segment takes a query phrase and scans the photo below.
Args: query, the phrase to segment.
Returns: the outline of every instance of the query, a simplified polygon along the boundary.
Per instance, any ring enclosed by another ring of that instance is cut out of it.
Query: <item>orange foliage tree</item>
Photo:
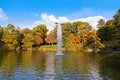
[[[45,39],[46,43],[54,45],[52,44],[56,43],[56,36],[54,30],[52,31],[49,32],[51,33],[48,33]]]
[[[37,46],[43,43],[43,40],[40,36],[36,35],[35,38],[35,45],[37,45]]]

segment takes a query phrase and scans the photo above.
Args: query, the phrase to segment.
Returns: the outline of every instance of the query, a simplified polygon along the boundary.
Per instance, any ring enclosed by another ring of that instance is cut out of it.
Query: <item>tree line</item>
[[[120,10],[118,10],[118,11],[113,17],[113,19],[106,22],[102,19],[98,21],[98,30],[93,29],[91,25],[89,23],[85,22],[78,21],[74,22],[69,22],[63,23],[62,28],[62,47],[67,50],[83,50],[83,48],[99,49],[102,48],[113,48],[118,49],[120,46]],[[13,24],[9,24],[5,27],[0,27],[0,48],[4,49],[5,50],[19,50],[23,49],[24,50],[29,50],[33,48],[31,47],[39,47],[45,45],[52,45],[57,44],[57,26],[54,27],[54,29],[48,32],[48,29],[46,25],[44,24],[40,24],[36,26],[32,29],[27,28],[21,29],[17,27],[16,28]]]
[[[110,49],[120,51],[120,8],[117,13],[112,17],[114,18],[105,22],[105,20],[101,19],[100,21],[99,19],[98,25],[98,29],[97,34],[99,38],[100,38],[102,42],[105,46],[104,50],[105,49]]]
[[[55,28],[49,32],[45,24],[42,24],[38,25],[32,29],[26,28],[25,28],[21,30],[17,27],[16,28],[13,24],[9,24],[5,27],[0,27],[0,47],[5,50],[16,50],[21,49],[28,50],[33,48],[31,47],[36,47],[44,45],[50,45],[57,44],[57,26],[53,27]],[[62,44],[65,49],[70,50],[80,50],[84,47],[86,47],[88,46],[92,48],[99,48],[103,46],[100,42],[100,40],[97,36],[96,34],[96,30],[93,30],[89,23],[85,22],[77,21],[78,22],[69,23],[71,22],[64,23],[62,26],[62,39],[63,44]]]

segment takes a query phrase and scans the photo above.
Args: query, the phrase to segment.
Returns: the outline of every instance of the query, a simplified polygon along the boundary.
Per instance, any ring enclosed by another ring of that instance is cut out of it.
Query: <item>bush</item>
[[[11,44],[4,44],[3,46],[3,50],[14,50],[16,48]]]

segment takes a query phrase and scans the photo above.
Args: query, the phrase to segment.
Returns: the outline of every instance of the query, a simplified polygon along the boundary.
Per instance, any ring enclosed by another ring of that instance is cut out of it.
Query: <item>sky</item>
[[[41,24],[46,24],[49,29],[55,28],[54,27],[54,23],[57,22],[61,23],[71,21],[69,22],[78,21],[84,21],[88,22],[95,28],[97,24],[97,22],[101,19],[105,19],[106,21],[112,19],[113,15],[120,9],[120,0],[0,0],[0,26],[5,27],[3,26],[7,26],[7,24],[13,24],[16,26],[20,27],[21,29],[26,27],[31,28],[31,29],[37,25],[43,23]]]

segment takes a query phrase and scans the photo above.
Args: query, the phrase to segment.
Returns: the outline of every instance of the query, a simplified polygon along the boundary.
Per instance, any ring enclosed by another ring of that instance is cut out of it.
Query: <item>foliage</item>
[[[40,36],[36,35],[35,38],[35,45],[39,46],[39,45],[43,43],[43,40]]]
[[[9,24],[8,23],[7,27],[4,28],[3,37],[2,35],[2,40],[4,43],[3,47],[5,50],[9,49],[7,50],[12,50],[16,49],[19,43],[18,44],[19,34],[18,28],[17,30],[14,26],[15,25]]]
[[[103,48],[104,46],[102,43],[106,44],[105,45],[105,48],[112,48],[116,50],[117,48],[119,51],[120,43],[120,8],[117,13],[114,15],[112,20],[105,21],[104,19],[100,19],[98,22],[98,30],[93,30],[91,25],[89,23],[85,22],[78,21],[74,22],[69,22],[63,23],[62,28],[62,43],[63,47],[67,49],[68,50],[72,50],[70,49],[76,50],[80,50],[84,48],[82,47],[88,47],[93,49],[96,48]],[[57,32],[57,27],[56,27],[48,33],[47,33],[48,31],[47,26],[43,24],[40,24],[33,28],[32,30],[28,28],[25,28],[21,30],[13,25],[11,24],[9,24],[5,27],[0,27],[0,48],[2,47],[6,50],[14,50],[18,48],[19,47],[28,48],[33,46],[37,47],[42,45],[51,44],[56,44]]]
[[[34,36],[31,34],[24,34],[24,38],[22,39],[23,45],[23,47],[28,48],[33,46],[34,42]]]
[[[98,37],[102,40],[103,43],[105,43],[106,48],[111,48],[115,49],[120,47],[120,8],[117,13],[113,16],[113,19],[106,22],[104,26],[99,28],[97,33]]]
[[[80,37],[81,36],[77,35],[70,34],[67,39],[66,41],[67,41],[66,45],[65,46],[66,50],[75,50],[73,51],[78,50],[82,50],[82,44],[80,42]]]
[[[112,38],[111,29],[108,27],[101,27],[97,32],[98,37],[103,41],[107,41],[112,40]]]
[[[41,24],[39,25],[38,25],[35,27],[33,29],[34,34],[40,36],[43,40],[44,43],[46,41],[44,40],[46,37],[46,33],[47,35],[48,30],[46,26],[47,25]]]
[[[104,19],[100,19],[98,22],[98,26],[97,24],[98,28],[101,28],[105,26],[105,20]]]
[[[50,31],[47,35],[45,39],[46,43],[54,45],[53,44],[53,43],[57,43],[55,32],[53,29],[52,31]]]
[[[3,43],[2,39],[3,33],[3,29],[4,28],[0,27],[0,49],[2,47]]]
[[[95,49],[101,48],[105,47],[104,46],[101,42],[100,38],[98,37],[96,33],[97,31],[96,30],[92,30],[92,31],[88,40],[87,43],[88,46]]]

